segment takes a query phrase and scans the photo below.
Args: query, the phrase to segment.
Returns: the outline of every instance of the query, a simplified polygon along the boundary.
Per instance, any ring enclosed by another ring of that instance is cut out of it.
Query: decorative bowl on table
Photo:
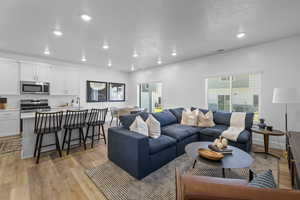
[[[224,156],[222,153],[216,152],[209,149],[199,148],[198,150],[199,156],[200,156],[207,159],[217,161],[221,160]]]

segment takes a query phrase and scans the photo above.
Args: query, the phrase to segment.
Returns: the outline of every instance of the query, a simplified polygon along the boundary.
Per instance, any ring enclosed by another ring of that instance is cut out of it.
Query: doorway
[[[148,112],[160,112],[162,109],[162,104],[161,106],[162,98],[162,83],[156,82],[154,83],[143,83],[139,85],[139,107],[142,108],[147,109]]]

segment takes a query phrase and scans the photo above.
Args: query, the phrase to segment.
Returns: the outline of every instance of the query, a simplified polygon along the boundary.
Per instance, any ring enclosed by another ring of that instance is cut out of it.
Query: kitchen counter
[[[3,112],[9,112],[16,111],[17,112],[21,110],[18,108],[8,108],[6,109],[0,109],[0,113]]]
[[[52,109],[46,112],[56,112],[61,111],[65,112],[62,114],[65,115],[67,110],[79,110],[79,108],[75,107],[53,107],[55,108],[50,108]],[[31,112],[25,113],[27,112],[23,113],[21,111],[21,115],[20,118],[22,119],[26,119],[35,118],[35,112]],[[80,110],[84,110],[84,108],[80,108]]]

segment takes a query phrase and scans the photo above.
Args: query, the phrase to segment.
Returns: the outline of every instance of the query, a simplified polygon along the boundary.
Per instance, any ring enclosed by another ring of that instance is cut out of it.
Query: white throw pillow
[[[160,122],[154,118],[154,116],[150,114],[146,121],[147,125],[148,125],[149,135],[152,138],[159,138],[161,134],[161,131]]]
[[[134,121],[129,128],[131,132],[132,131],[133,131],[146,136],[148,137],[149,136],[149,132],[147,124],[141,117],[142,116],[137,116]]]
[[[205,115],[204,113],[200,111],[199,114],[198,126],[201,127],[214,127],[215,125],[214,121],[213,120],[213,115],[212,111],[208,111]]]
[[[197,126],[198,120],[198,110],[190,111],[186,111],[186,110],[182,112],[182,118],[181,123],[182,125]]]

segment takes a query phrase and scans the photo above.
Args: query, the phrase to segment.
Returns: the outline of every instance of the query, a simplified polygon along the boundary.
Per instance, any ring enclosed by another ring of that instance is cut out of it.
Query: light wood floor
[[[107,153],[103,140],[94,149],[84,150],[80,148],[71,152],[67,157],[64,153],[63,158],[57,157],[56,152],[46,153],[42,154],[40,161],[40,164],[36,165],[34,159],[30,159],[20,160],[20,152],[11,153],[0,155],[0,200],[52,200],[91,200],[106,199],[89,178],[85,174],[86,169],[97,166],[106,161],[107,159],[106,153]],[[290,181],[288,168],[286,159],[282,158],[279,165],[280,171],[279,181],[281,188],[290,188]],[[273,153],[282,154],[282,152],[277,150],[272,150]],[[254,146],[255,150],[258,150],[262,147]]]

